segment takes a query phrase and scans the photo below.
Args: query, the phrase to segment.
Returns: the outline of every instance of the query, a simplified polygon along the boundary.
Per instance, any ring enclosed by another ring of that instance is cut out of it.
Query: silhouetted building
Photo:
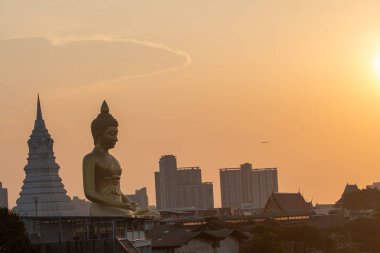
[[[139,206],[143,207],[148,208],[149,205],[148,200],[147,190],[145,186],[144,188],[138,189],[140,190],[135,190],[135,194],[127,195],[127,196],[130,200],[135,202],[138,203]]]
[[[347,183],[343,193],[341,196],[341,197],[336,203],[337,206],[342,205],[347,195],[348,194],[354,192],[359,191],[359,189],[357,185],[356,184],[352,185],[351,185]]]
[[[248,163],[240,165],[240,168],[228,168],[220,169],[220,179],[221,193],[222,207],[226,207],[241,208],[242,206],[256,208],[263,208],[266,202],[271,193],[278,192],[278,183],[277,170],[276,168],[252,169],[252,165]]]
[[[7,188],[3,188],[2,186],[2,182],[0,182],[0,207],[3,208],[8,208],[8,192]]]
[[[213,195],[213,184],[209,182],[202,182],[201,171],[200,167],[191,167],[177,168],[176,157],[173,155],[166,155],[161,157],[159,164],[159,172],[155,172],[156,200],[158,210],[159,209],[188,208],[213,208],[214,204]]]
[[[60,168],[56,162],[53,150],[53,140],[49,134],[42,116],[40,101],[38,97],[37,104],[37,113],[33,131],[28,141],[29,151],[28,162],[24,169],[26,175],[23,184],[19,197],[16,202],[15,212],[24,216],[53,216],[72,215],[73,208],[70,197],[66,193],[64,186],[58,172]]]
[[[375,182],[371,185],[367,185],[366,188],[369,189],[375,189],[380,190],[380,182]]]
[[[309,216],[312,214],[312,207],[309,203],[308,204],[300,193],[272,193],[269,198],[265,206],[262,214],[266,216],[275,217],[293,217],[293,218],[297,217],[299,218]]]

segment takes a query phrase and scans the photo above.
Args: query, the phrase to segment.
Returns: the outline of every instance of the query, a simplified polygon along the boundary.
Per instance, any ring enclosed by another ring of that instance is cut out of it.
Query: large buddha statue
[[[114,148],[117,141],[118,129],[118,122],[109,112],[108,104],[104,101],[101,107],[101,113],[91,122],[91,130],[95,145],[93,151],[85,156],[83,160],[83,183],[85,196],[91,201],[90,216],[148,216],[158,218],[160,214],[156,211],[137,206],[137,203],[130,200],[120,191],[120,180],[122,169],[118,161],[109,153],[109,149]]]

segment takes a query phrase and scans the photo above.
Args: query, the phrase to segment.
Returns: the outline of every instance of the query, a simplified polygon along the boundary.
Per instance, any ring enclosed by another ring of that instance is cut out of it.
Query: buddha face
[[[112,126],[107,128],[103,132],[98,138],[98,140],[97,144],[99,144],[106,150],[114,148],[118,139],[117,137],[118,131],[117,127]]]

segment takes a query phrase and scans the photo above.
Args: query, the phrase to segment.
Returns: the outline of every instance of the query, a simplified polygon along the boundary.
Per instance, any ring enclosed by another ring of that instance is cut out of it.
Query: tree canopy
[[[24,224],[20,218],[15,214],[11,212],[5,208],[0,208],[0,252],[18,253],[22,253],[35,252],[35,248],[31,244],[25,229]]]
[[[251,252],[270,253],[279,253],[284,252],[284,245],[288,242],[298,242],[308,248],[314,248],[324,250],[324,252],[331,252],[334,246],[332,241],[326,236],[321,233],[316,227],[308,225],[300,225],[278,226],[274,226],[263,224],[255,224],[249,232],[253,235],[253,239],[243,248],[242,252],[245,253]]]

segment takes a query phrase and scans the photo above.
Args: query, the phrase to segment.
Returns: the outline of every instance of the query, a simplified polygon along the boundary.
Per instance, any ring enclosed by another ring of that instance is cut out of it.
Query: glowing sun
[[[374,60],[374,64],[375,70],[378,76],[380,77],[380,53],[378,53],[375,58]]]

